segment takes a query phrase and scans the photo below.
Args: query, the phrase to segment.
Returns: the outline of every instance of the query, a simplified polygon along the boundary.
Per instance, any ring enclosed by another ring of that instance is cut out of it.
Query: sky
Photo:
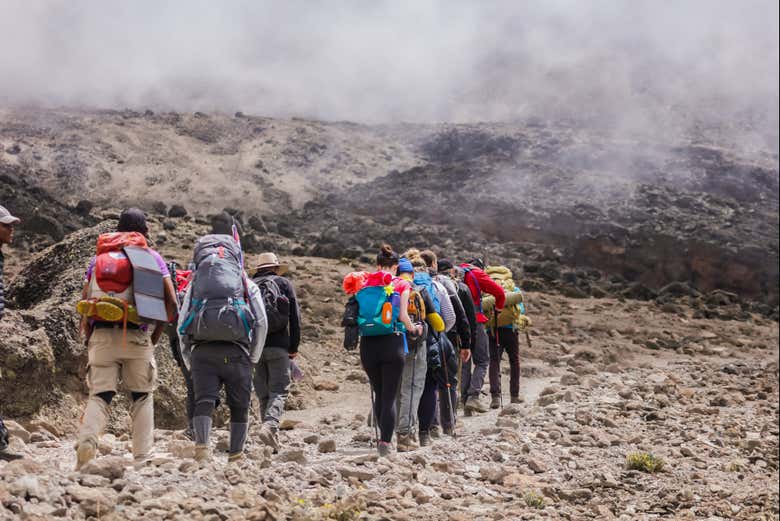
[[[458,0],[374,2],[356,1],[141,1],[121,2],[52,0],[48,1],[2,0],[0,4],[0,106],[23,105],[233,112],[282,117],[291,116],[372,123],[413,122],[513,121],[533,117],[577,120],[628,131],[666,132],[696,124],[741,126],[754,134],[778,134],[778,2],[769,0],[725,1],[566,0],[477,2]]]

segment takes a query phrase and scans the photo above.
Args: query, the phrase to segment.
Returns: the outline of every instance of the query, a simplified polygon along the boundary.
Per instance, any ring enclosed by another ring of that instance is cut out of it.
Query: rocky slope
[[[34,187],[51,195],[59,204],[24,226],[40,234],[40,219],[50,222],[58,209],[65,222],[45,230],[56,238],[71,227],[75,210],[88,219],[90,206],[118,208],[131,203],[161,213],[205,218],[227,208],[242,215],[247,230],[258,234],[248,249],[260,248],[263,239],[295,254],[358,258],[384,240],[406,245],[431,246],[448,255],[487,254],[495,261],[511,264],[572,296],[607,295],[654,299],[669,283],[684,283],[692,297],[718,290],[734,293],[744,309],[778,317],[778,154],[770,145],[751,149],[728,142],[728,133],[702,128],[681,141],[669,143],[632,134],[617,135],[560,122],[527,121],[513,124],[367,126],[351,124],[200,114],[7,110],[0,112],[0,171],[4,181],[0,195],[7,200],[8,186]]]

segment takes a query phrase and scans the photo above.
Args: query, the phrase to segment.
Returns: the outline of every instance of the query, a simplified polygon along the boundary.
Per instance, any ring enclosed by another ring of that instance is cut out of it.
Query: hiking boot
[[[190,426],[182,431],[182,436],[187,439],[191,441],[195,441],[195,436],[194,429]]]
[[[442,430],[443,434],[449,436],[454,437],[454,428],[451,426],[446,426],[442,428]]]
[[[518,396],[512,396],[510,399],[510,403],[515,404],[519,404],[524,402],[524,400],[522,397]]]
[[[398,434],[397,439],[396,448],[397,452],[407,452],[415,450],[419,448],[419,445],[414,438],[413,434]]]
[[[16,454],[7,452],[3,450],[4,451],[0,451],[0,461],[8,461],[8,462],[16,460],[21,459],[24,457],[21,455]]]
[[[497,395],[495,395],[491,397],[490,408],[493,409],[499,409],[501,406],[501,397]]]
[[[489,410],[487,406],[481,401],[477,395],[469,397],[466,402],[464,409],[466,416],[470,416],[475,413],[485,413]]]
[[[429,432],[421,431],[420,430],[419,437],[419,443],[420,447],[422,447],[427,446],[431,444],[431,437]]]
[[[83,441],[78,444],[76,451],[77,455],[77,459],[76,470],[81,469],[86,463],[90,461],[96,457],[97,449],[96,444],[90,441]]]
[[[263,424],[259,430],[258,437],[262,443],[266,445],[272,449],[274,453],[278,453],[280,447],[278,439],[278,433],[274,428],[267,424]]]
[[[438,425],[433,425],[429,431],[430,437],[433,439],[438,439],[441,437],[441,433],[440,429]]]
[[[203,463],[210,461],[211,457],[211,451],[209,445],[202,445],[196,444],[195,447],[194,459],[198,462]]]
[[[380,441],[378,444],[377,449],[379,457],[387,457],[391,454],[391,450],[392,446],[391,443]]]

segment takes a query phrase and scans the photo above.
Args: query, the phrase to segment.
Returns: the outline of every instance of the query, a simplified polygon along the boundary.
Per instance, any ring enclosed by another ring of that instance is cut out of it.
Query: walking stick
[[[456,430],[456,415],[453,406],[451,392],[451,383],[449,379],[448,371],[448,367],[445,350],[440,341],[440,350],[442,358],[445,378],[446,385],[446,389],[449,411],[453,439],[457,437]]]

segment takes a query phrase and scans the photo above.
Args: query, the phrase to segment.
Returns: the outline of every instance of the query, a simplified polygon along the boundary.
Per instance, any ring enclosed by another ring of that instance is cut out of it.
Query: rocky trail
[[[201,467],[192,460],[193,445],[176,430],[157,430],[157,456],[137,466],[128,457],[127,427],[119,420],[101,442],[101,457],[81,472],[75,472],[71,430],[41,419],[12,424],[12,449],[26,455],[24,460],[0,464],[0,518],[41,519],[285,519],[308,520],[392,519],[471,520],[530,519],[778,519],[778,326],[757,316],[746,322],[695,319],[665,314],[650,304],[609,299],[585,300],[531,293],[528,304],[536,320],[532,348],[522,344],[522,403],[475,417],[459,417],[458,438],[440,438],[428,447],[379,461],[373,448],[373,429],[365,424],[370,394],[355,354],[341,350],[337,332],[324,333],[323,342],[306,342],[300,359],[306,375],[293,392],[293,402],[306,395],[285,417],[281,451],[274,455],[250,434],[247,456],[237,472],[226,465],[227,430],[216,430],[214,461]],[[646,452],[664,460],[663,470],[653,473],[627,469],[628,455]],[[295,269],[304,289],[329,268],[328,284],[338,279],[339,267],[332,261],[319,260],[313,276]],[[309,302],[329,299],[320,285]]]

